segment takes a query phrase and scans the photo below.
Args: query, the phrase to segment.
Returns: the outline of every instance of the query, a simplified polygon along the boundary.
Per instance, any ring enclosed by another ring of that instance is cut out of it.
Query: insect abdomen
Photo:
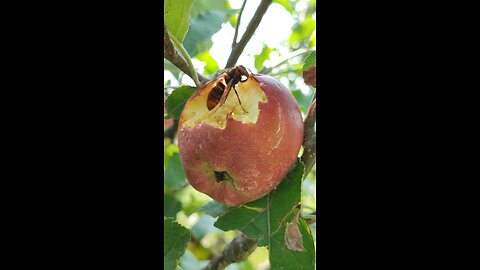
[[[214,87],[213,88],[208,95],[207,102],[207,107],[210,112],[219,102],[224,92],[225,87],[223,84],[219,83]]]

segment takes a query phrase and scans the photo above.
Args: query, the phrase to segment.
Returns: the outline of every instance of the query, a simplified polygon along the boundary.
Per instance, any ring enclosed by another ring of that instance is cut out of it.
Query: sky
[[[254,55],[260,54],[265,43],[269,48],[275,48],[280,51],[270,53],[270,60],[266,60],[264,64],[267,67],[280,61],[283,57],[289,53],[288,44],[282,46],[282,42],[288,42],[291,32],[290,30],[295,22],[290,13],[282,6],[276,3],[272,3],[269,7],[267,11],[254,34],[246,46],[237,63],[249,68],[253,73],[257,72],[254,66]],[[231,52],[231,46],[235,30],[228,21],[222,25],[221,30],[212,36],[213,45],[209,52],[212,57],[217,61],[220,69],[224,68],[227,60]],[[258,6],[259,1],[247,1],[242,16],[237,41],[241,38],[247,26],[254,14]],[[195,59],[191,60],[199,73],[203,73],[204,63]],[[244,0],[229,0],[230,4],[233,9],[240,9]],[[165,80],[172,79],[172,86],[178,86],[173,76],[170,72],[164,71]],[[187,76],[183,76],[181,84],[194,86],[193,80]],[[294,8],[298,10],[305,8],[307,3],[300,1]],[[303,91],[309,91],[303,87],[298,87]],[[288,85],[288,81],[283,83]]]

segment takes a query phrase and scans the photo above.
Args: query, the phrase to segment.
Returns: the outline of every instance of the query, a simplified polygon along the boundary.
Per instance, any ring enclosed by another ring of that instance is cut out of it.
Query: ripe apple
[[[199,191],[226,205],[235,206],[260,198],[272,191],[281,181],[296,161],[303,139],[303,124],[299,106],[289,90],[277,80],[270,76],[260,74],[256,75],[251,74],[245,82],[240,82],[236,88],[245,112],[239,104],[237,97],[232,89],[224,104],[209,111],[207,107],[207,97],[214,85],[225,80],[221,76],[207,83],[194,93],[187,102],[179,120],[178,139],[181,160],[187,177],[190,184]]]

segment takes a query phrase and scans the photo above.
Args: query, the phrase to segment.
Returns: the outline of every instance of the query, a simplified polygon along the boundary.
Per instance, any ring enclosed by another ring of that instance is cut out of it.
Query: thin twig
[[[298,56],[314,51],[314,49],[301,49],[293,52],[284,57],[284,58],[277,63],[268,68],[265,67],[258,73],[267,74],[275,68],[283,64],[289,60]]]
[[[239,262],[247,259],[250,254],[256,249],[257,245],[257,240],[248,237],[243,234],[240,234],[231,241],[225,248],[220,255],[211,260],[208,265],[201,270],[223,270],[227,266],[232,263]]]
[[[240,41],[234,47],[229,57],[225,68],[232,67],[236,64],[237,61],[244,49],[246,45],[253,35],[267,10],[269,6],[272,2],[272,0],[262,0],[257,9],[252,19],[248,25],[245,32],[242,37]]]
[[[194,78],[187,62],[187,61],[180,56],[175,49],[169,36],[165,21],[164,19],[164,58],[166,59],[187,75],[193,79]],[[197,73],[198,78],[201,82],[205,82],[209,79],[205,77],[200,74]]]
[[[232,50],[234,49],[237,43],[237,39],[239,27],[241,19],[242,14],[247,1],[248,0],[244,0],[244,1],[240,10],[239,15],[237,21],[235,32],[232,44]]]

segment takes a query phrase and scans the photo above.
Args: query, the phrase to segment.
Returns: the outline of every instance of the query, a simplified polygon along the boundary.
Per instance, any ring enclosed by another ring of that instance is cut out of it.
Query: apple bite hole
[[[210,111],[207,106],[207,101],[210,91],[218,84],[225,84],[225,80],[221,77],[208,83],[203,87],[198,94],[186,104],[183,112],[181,118],[184,128],[192,128],[207,124],[217,128],[224,129],[228,118],[232,118],[237,121],[244,123],[256,123],[259,113],[259,102],[267,102],[267,97],[253,76],[249,76],[245,82],[239,82],[235,87],[238,94],[238,98],[233,88],[230,92],[226,99],[224,104],[219,103]],[[238,99],[239,97],[242,106],[241,107]]]

